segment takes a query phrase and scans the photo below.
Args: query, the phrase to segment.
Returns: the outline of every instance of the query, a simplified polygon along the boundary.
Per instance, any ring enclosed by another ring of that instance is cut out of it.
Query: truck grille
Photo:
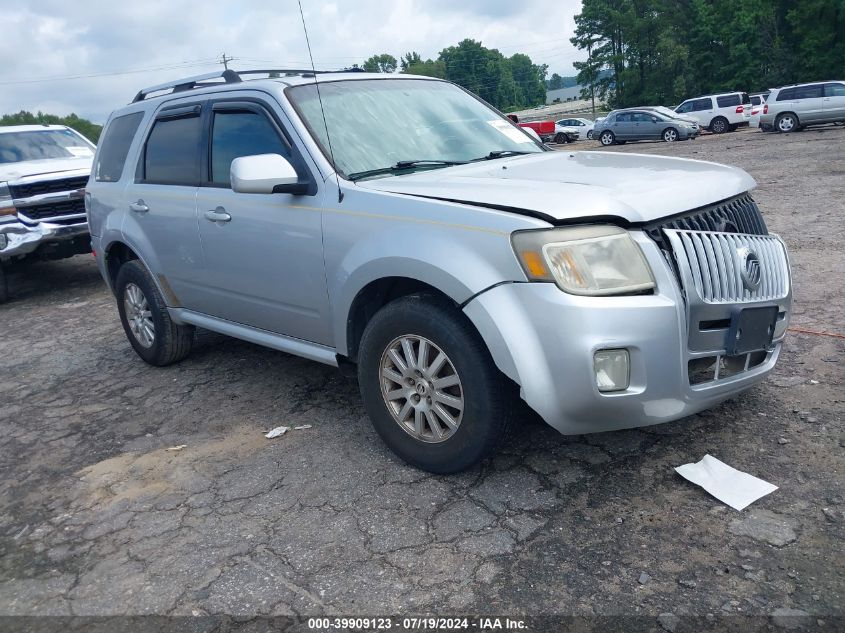
[[[707,303],[735,303],[765,301],[780,299],[789,294],[789,271],[785,248],[779,238],[772,236],[747,235],[683,230],[665,230],[671,243],[684,286],[688,293],[694,289],[700,299]]]
[[[671,250],[663,230],[672,229],[690,231],[703,231],[755,235],[767,235],[768,231],[756,202],[747,193],[723,202],[660,221],[645,227],[646,234],[659,244],[663,250]]]
[[[83,197],[74,199],[52,202],[31,206],[18,208],[18,214],[24,219],[36,222],[62,216],[73,215],[85,216],[85,206]]]
[[[31,183],[10,185],[9,188],[13,199],[21,199],[43,194],[58,193],[69,191],[73,191],[86,188],[88,176],[77,177],[40,181]]]

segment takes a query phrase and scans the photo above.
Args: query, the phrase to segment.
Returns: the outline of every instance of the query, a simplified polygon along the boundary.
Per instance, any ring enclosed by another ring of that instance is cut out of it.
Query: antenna
[[[312,53],[303,11],[301,3],[301,0],[297,0],[304,30],[309,57],[314,75],[314,81],[323,120],[326,131],[329,151],[335,172],[335,176],[338,192],[338,203],[342,202],[343,198],[343,194],[340,186],[338,174],[333,152],[329,129],[321,97],[317,75]]]

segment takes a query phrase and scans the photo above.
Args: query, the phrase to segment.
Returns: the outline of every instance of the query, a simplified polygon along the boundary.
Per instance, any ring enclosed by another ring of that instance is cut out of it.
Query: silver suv
[[[710,163],[651,156],[547,150],[496,110],[454,84],[432,78],[374,74],[277,71],[275,78],[244,80],[249,74],[228,71],[149,88],[109,117],[88,188],[88,213],[99,268],[114,294],[129,343],[146,362],[164,366],[187,356],[197,326],[336,366],[355,367],[364,404],[380,437],[405,461],[436,473],[464,469],[492,451],[512,417],[517,394],[550,425],[568,435],[669,422],[707,408],[761,381],[775,366],[787,328],[791,305],[791,278],[785,246],[770,233],[750,193],[756,182],[742,170]]]
[[[804,84],[773,89],[766,100],[760,120],[760,126],[764,129],[774,129],[779,132],[788,133],[808,126],[829,123],[845,122],[845,81],[830,81]]]

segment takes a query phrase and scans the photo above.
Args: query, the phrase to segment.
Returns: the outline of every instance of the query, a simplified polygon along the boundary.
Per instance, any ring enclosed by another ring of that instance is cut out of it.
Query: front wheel
[[[600,134],[599,139],[603,146],[609,146],[615,144],[615,135],[609,131],[605,131]]]
[[[665,142],[674,142],[678,140],[678,132],[673,128],[668,128],[662,132],[662,137]]]
[[[554,142],[558,144],[564,144],[569,142],[567,135],[561,132],[558,132],[554,137]]]
[[[126,335],[135,352],[147,363],[157,366],[165,366],[176,362],[187,356],[192,346],[194,329],[192,326],[179,325],[172,321],[164,301],[150,274],[139,260],[130,260],[122,265],[118,273],[115,286],[119,314]]]
[[[452,473],[467,469],[494,450],[510,420],[513,399],[509,385],[496,367],[483,341],[467,318],[447,301],[431,295],[419,294],[397,299],[380,310],[367,325],[361,341],[358,362],[359,387],[365,407],[376,431],[391,450],[411,465],[435,473]]]

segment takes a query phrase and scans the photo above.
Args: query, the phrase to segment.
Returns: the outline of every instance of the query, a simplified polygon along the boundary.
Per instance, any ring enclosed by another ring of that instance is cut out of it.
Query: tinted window
[[[740,105],[741,103],[740,95],[729,95],[725,96],[717,97],[717,101],[718,107],[730,107]]]
[[[113,119],[106,130],[104,137],[101,143],[94,171],[96,181],[107,182],[115,182],[120,179],[131,143],[143,117],[142,111]]]
[[[825,97],[831,97],[835,96],[840,97],[845,97],[845,84],[835,83],[825,84]]]
[[[703,99],[698,99],[692,102],[692,111],[704,111],[712,109],[712,103],[711,98],[701,98]]]
[[[813,85],[796,88],[796,96],[793,98],[802,99],[819,98],[823,96],[823,85],[817,84],[818,85]]]
[[[750,98],[752,105],[761,105],[762,101],[762,97],[760,96],[754,96]]]
[[[776,101],[792,100],[796,98],[797,89],[793,88],[784,89],[779,92],[777,96]]]
[[[742,103],[745,104],[749,104],[751,103],[751,99],[747,93],[741,93]]]
[[[638,122],[652,122],[654,116],[646,113],[632,113],[632,120]]]
[[[632,121],[632,115],[629,113],[620,113],[615,116],[615,121],[618,122],[628,122]]]
[[[156,121],[147,141],[144,162],[144,180],[149,183],[195,185],[200,181],[199,154],[201,123],[198,115],[161,119]]]
[[[211,159],[212,163],[212,182],[229,185],[231,162],[238,157],[274,153],[289,158],[290,154],[288,147],[280,138],[272,123],[263,115],[252,111],[224,111],[215,113],[212,135]]]

